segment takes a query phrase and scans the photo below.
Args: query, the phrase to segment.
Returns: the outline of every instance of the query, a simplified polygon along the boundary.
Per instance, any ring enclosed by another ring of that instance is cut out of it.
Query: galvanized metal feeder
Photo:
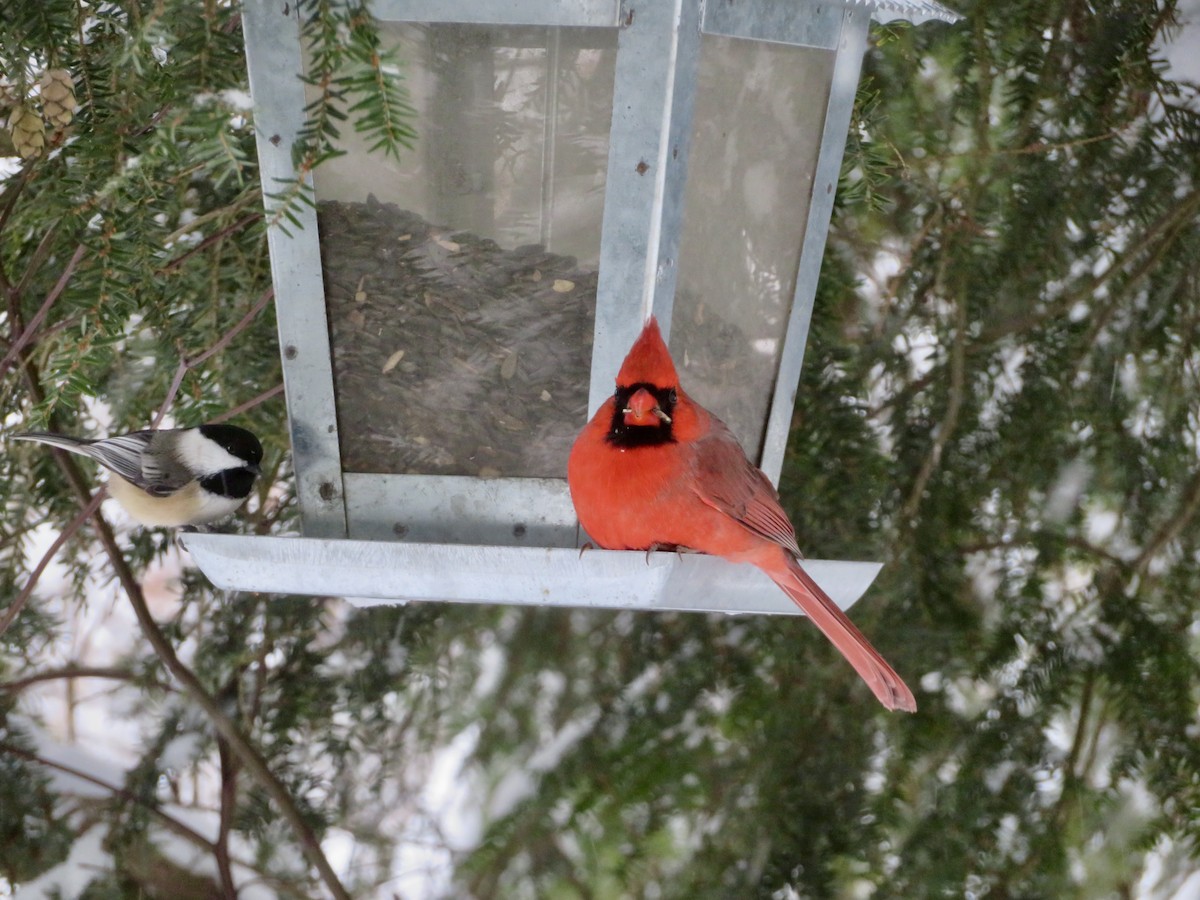
[[[781,469],[825,239],[870,20],[955,21],[957,15],[928,0],[706,0],[378,0],[371,7],[404,64],[420,137],[399,164],[347,142],[348,155],[316,170],[317,209],[302,213],[302,228],[269,234],[293,453],[305,537],[187,534],[185,544],[209,579],[222,588],[349,597],[363,604],[423,600],[796,614],[796,606],[758,570],[703,556],[577,550],[582,541],[564,479],[567,454],[575,434],[611,391],[615,373],[649,312],[658,315],[688,391],[727,422],[773,481]],[[295,179],[291,148],[304,120],[303,51],[296,7],[278,0],[246,0],[243,13],[263,183]],[[843,607],[862,596],[880,564],[812,560],[805,566]]]

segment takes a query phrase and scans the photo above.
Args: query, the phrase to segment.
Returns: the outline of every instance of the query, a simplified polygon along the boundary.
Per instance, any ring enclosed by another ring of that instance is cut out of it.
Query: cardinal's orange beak
[[[661,422],[670,423],[671,419],[658,405],[657,399],[648,390],[641,388],[631,396],[628,405],[623,411],[625,425],[657,425]]]

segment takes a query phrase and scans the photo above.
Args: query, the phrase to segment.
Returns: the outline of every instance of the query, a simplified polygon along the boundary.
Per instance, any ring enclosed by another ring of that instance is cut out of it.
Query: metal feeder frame
[[[579,551],[580,534],[564,478],[498,478],[344,473],[339,448],[330,345],[315,209],[304,208],[299,229],[270,229],[269,241],[295,471],[305,537],[187,534],[182,541],[206,576],[219,588],[348,598],[359,606],[425,600],[532,605],[797,615],[800,609],[757,569],[698,554]],[[825,107],[794,293],[764,433],[760,466],[775,483],[781,470],[831,212],[871,19],[955,22],[959,16],[931,0],[562,0],[375,0],[371,10],[380,21],[518,26],[585,26],[619,29],[589,396],[589,416],[609,395],[621,361],[650,311],[669,332],[683,215],[688,143],[702,33],[833,52],[832,77]],[[245,0],[243,18],[262,178],[265,185],[295,180],[291,148],[305,120],[300,25],[296,7],[279,0]],[[843,609],[861,597],[883,566],[879,563],[807,560],[803,565]],[[402,514],[406,540],[396,540],[395,521]]]

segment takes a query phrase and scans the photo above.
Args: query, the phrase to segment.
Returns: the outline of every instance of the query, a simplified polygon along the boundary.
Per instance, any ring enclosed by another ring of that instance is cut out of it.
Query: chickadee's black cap
[[[248,430],[228,424],[204,424],[198,429],[202,435],[218,444],[231,454],[255,466],[261,463],[263,456],[263,448],[256,436]]]

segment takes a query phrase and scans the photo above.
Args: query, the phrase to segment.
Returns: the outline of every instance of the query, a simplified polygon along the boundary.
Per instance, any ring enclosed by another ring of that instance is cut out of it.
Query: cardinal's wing
[[[723,422],[712,416],[712,427],[708,434],[696,441],[696,491],[704,502],[735,519],[749,529],[782,546],[798,556],[802,556],[796,542],[794,528],[781,507],[778,494],[766,476],[749,462],[737,439]]]

